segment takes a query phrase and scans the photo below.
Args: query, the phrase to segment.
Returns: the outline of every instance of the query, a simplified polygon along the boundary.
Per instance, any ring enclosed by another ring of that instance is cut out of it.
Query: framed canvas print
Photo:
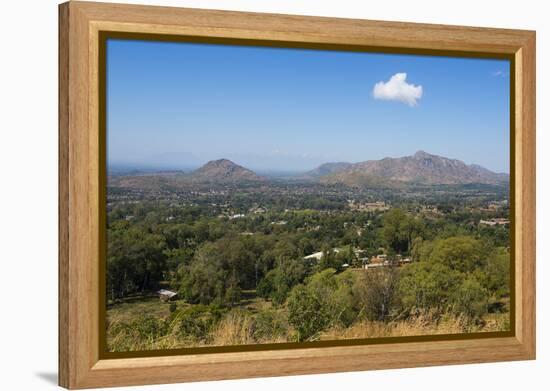
[[[69,388],[84,388],[529,359],[535,359],[535,32],[526,31],[80,2],[60,4],[60,226],[60,385]]]

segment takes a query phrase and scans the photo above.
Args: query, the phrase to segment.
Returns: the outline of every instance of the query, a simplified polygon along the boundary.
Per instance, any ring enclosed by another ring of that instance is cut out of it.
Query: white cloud
[[[407,74],[405,73],[398,73],[394,75],[386,82],[381,81],[375,84],[373,91],[373,97],[376,99],[398,101],[407,104],[412,107],[416,105],[418,100],[422,97],[423,89],[421,85],[410,84],[406,82]]]

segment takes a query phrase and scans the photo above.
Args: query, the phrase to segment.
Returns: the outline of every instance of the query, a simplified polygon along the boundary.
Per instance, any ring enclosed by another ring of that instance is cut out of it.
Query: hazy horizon
[[[323,164],[332,163],[358,163],[370,160],[380,160],[378,159],[367,159],[360,161],[330,161],[322,162],[314,166],[303,169],[294,170],[290,169],[285,170],[275,167],[258,167],[250,166],[236,159],[228,158],[223,156],[218,158],[201,162],[196,164],[192,164],[180,166],[176,165],[150,165],[127,163],[111,163],[108,167],[108,171],[129,171],[150,172],[173,171],[193,171],[214,160],[228,159],[234,163],[249,169],[257,173],[264,174],[300,174],[314,169]],[[383,158],[398,158],[413,155],[420,150],[405,156],[386,156]],[[468,165],[479,165],[475,162],[463,162]],[[497,173],[509,174],[509,171],[493,171]],[[460,160],[452,157],[442,156],[443,157],[454,160]],[[429,154],[436,155],[431,153],[428,151],[422,151]]]
[[[211,160],[225,158],[258,172],[303,172],[329,162],[355,162],[412,155],[418,150],[482,166],[495,172],[509,172],[509,62],[502,60],[344,52],[123,40],[109,40],[107,47],[107,149],[108,168],[126,166],[141,169],[193,169]]]

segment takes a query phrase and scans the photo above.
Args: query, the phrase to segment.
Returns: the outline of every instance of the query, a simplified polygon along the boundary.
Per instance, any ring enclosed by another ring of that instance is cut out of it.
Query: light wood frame
[[[59,5],[59,384],[70,389],[303,374],[530,359],[535,359],[535,33],[530,31],[296,16],[128,5],[73,1]],[[294,349],[184,355],[177,356],[101,359],[99,349],[99,242],[100,172],[105,162],[100,162],[98,67],[98,39],[100,31],[128,32],[295,43],[302,45],[340,45],[408,52],[429,53],[508,54],[515,64],[513,80],[515,165],[513,193],[515,198],[514,225],[515,249],[515,328],[511,337]]]

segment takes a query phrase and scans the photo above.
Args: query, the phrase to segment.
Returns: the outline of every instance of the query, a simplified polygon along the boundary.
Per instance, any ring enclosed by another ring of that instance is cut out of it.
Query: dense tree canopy
[[[286,193],[282,198],[267,192],[250,194],[245,189],[212,191],[198,188],[202,196],[187,195],[193,202],[180,203],[160,197],[129,203],[124,192],[122,201],[109,208],[107,243],[107,300],[112,305],[129,297],[150,294],[164,286],[178,292],[181,303],[171,305],[170,312],[164,323],[145,314],[129,326],[115,325],[113,330],[138,339],[174,336],[199,344],[211,342],[212,334],[224,321],[229,329],[247,329],[252,341],[268,341],[278,337],[305,342],[315,340],[328,330],[345,329],[366,321],[388,324],[413,318],[420,313],[428,313],[437,321],[450,313],[480,324],[488,312],[502,311],[510,291],[510,256],[509,231],[506,226],[483,226],[477,223],[481,218],[501,217],[506,211],[481,211],[477,195],[466,204],[460,197],[439,205],[437,199],[426,201],[419,197],[401,202],[393,192],[383,193],[386,200],[394,203],[391,208],[351,210],[348,205],[350,194],[341,195],[340,189],[322,188],[328,194]],[[385,255],[388,263],[376,268],[370,267],[374,256]]]

